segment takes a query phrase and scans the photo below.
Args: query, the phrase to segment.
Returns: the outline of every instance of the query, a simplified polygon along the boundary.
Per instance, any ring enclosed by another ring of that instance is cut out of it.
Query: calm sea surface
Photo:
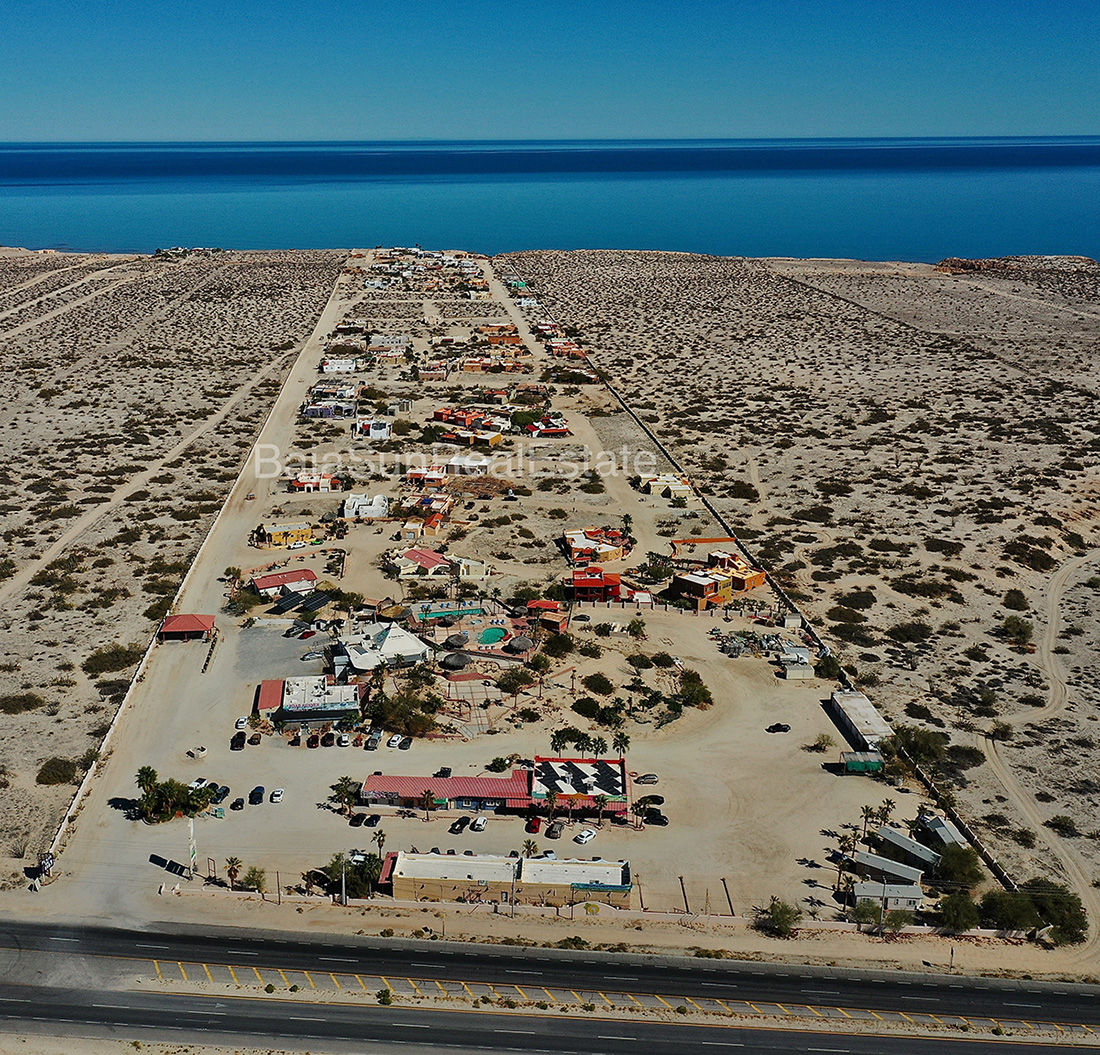
[[[947,256],[977,257],[1016,254],[1081,254],[1100,258],[1100,138],[895,140],[790,140],[631,142],[140,144],[0,144],[0,244],[96,251],[147,251],[176,244],[245,248],[353,247],[406,243],[497,252],[530,248],[640,248],[756,256],[832,257],[935,261]]]

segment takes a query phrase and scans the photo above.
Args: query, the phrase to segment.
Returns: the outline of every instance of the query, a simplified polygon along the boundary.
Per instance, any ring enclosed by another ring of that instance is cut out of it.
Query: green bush
[[[25,692],[16,694],[8,694],[0,696],[0,713],[9,714],[17,714],[36,709],[42,706],[46,703],[45,699],[36,693],[32,692]]]
[[[582,679],[582,683],[586,689],[599,695],[610,695],[614,690],[615,686],[604,674],[597,672]]]
[[[1027,611],[1030,607],[1025,596],[1021,590],[1017,589],[1011,589],[1006,592],[1002,603],[1004,608],[1017,611]]]

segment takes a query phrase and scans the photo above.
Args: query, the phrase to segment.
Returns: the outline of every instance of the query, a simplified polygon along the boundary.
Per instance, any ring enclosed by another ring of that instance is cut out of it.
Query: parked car
[[[657,810],[650,810],[645,813],[643,818],[645,823],[648,825],[665,827],[669,825],[669,820],[664,814]]]
[[[555,821],[546,829],[546,837],[550,839],[559,839],[564,829],[564,822],[560,821]]]
[[[306,745],[308,749],[315,749],[319,747],[320,739],[318,735],[312,734],[307,739]]]
[[[299,640],[307,640],[311,638],[316,635],[316,631],[312,630],[307,630],[302,632],[299,636]]]
[[[480,832],[484,831],[487,825],[487,818],[484,816],[477,816],[470,825],[471,832]]]
[[[302,541],[298,541],[288,545],[287,549],[290,551],[295,551],[300,550],[306,548],[306,542]]]
[[[766,732],[773,734],[778,733],[788,733],[791,729],[791,725],[784,723],[774,723],[766,728]]]
[[[242,797],[238,797],[231,803],[230,809],[234,811],[239,811],[244,809],[245,803],[245,799]]]
[[[246,741],[246,735],[244,731],[238,731],[232,738],[230,744],[231,750],[235,751],[239,751],[244,749]]]
[[[470,823],[470,818],[466,816],[460,816],[450,825],[449,830],[451,834],[461,834]]]
[[[350,736],[345,733],[338,736],[337,741],[337,746],[344,748],[350,747]]]
[[[525,825],[525,831],[530,834],[534,834],[540,831],[542,826],[542,822],[540,818],[536,816],[532,816]]]
[[[278,803],[282,802],[285,792],[284,788],[275,788],[270,795],[270,803]]]
[[[334,746],[336,738],[334,732],[327,732],[322,735],[321,740],[321,746],[326,748]]]
[[[654,794],[643,796],[636,800],[636,805],[642,806],[648,808],[660,806],[664,804],[665,800],[662,795]]]
[[[451,777],[452,776],[452,768],[448,766],[444,766],[437,770],[433,777],[443,779]]]
[[[248,737],[248,744],[252,746],[258,746],[261,742],[262,738],[260,733],[257,732]]]
[[[556,853],[552,850],[546,850],[536,856],[536,859],[554,860],[558,859]]]
[[[366,820],[366,814],[355,812],[349,816],[349,825],[353,827],[358,827],[363,825]]]
[[[400,742],[398,746],[399,750],[406,751],[410,749],[413,744],[413,738],[406,736],[400,740]]]
[[[364,749],[368,751],[374,751],[378,749],[379,741],[373,738],[368,738],[364,745]]]
[[[392,749],[399,747],[403,738],[400,734],[394,734],[387,740],[387,748]]]
[[[589,622],[592,618],[586,614],[578,614],[573,617],[574,621],[579,622]]]
[[[658,775],[653,773],[646,773],[640,775],[635,779],[635,783],[639,785],[651,785],[656,784],[660,781]]]
[[[317,651],[311,651],[304,654],[300,657],[300,661],[314,661],[324,658],[324,653]]]
[[[240,730],[246,729],[248,725],[248,719],[245,715],[237,718],[235,725],[235,729]]]
[[[586,828],[581,831],[575,836],[573,841],[582,845],[586,844],[596,837],[596,830],[591,828]]]
[[[205,777],[199,777],[192,781],[188,786],[192,790],[197,790],[206,786],[207,781]]]
[[[380,822],[381,816],[377,814],[372,814],[367,816],[364,825],[372,828],[377,826]]]
[[[265,796],[265,788],[262,786],[255,786],[249,794],[249,802],[251,805],[255,805],[263,803]]]
[[[227,786],[222,786],[217,789],[212,801],[215,805],[221,805],[230,794],[230,788]]]

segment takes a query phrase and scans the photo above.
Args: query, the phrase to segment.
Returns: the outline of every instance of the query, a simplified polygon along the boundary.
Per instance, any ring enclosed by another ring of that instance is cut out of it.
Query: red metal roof
[[[163,621],[160,630],[160,634],[175,633],[205,633],[213,630],[215,619],[214,615],[179,614],[167,616]]]
[[[261,683],[257,706],[260,711],[277,709],[282,706],[284,680],[265,680]]]
[[[275,588],[295,582],[304,581],[316,581],[316,575],[311,569],[300,569],[292,571],[275,573],[253,578],[253,584],[257,590],[262,591]]]
[[[425,549],[414,549],[404,552],[404,558],[414,562],[427,569],[441,565],[450,563],[449,559],[440,553]]]
[[[465,777],[431,778],[420,776],[371,775],[364,779],[362,793],[375,792],[395,795],[402,798],[421,798],[425,790],[431,790],[435,797],[450,800],[458,798],[499,798],[509,800],[509,804],[525,805],[529,800],[529,771],[515,768],[509,777]]]

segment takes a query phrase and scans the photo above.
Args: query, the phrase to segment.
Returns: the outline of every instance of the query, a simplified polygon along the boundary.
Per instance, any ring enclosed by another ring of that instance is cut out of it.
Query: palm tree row
[[[598,757],[606,754],[609,746],[608,741],[602,737],[593,737],[586,734],[575,736],[564,730],[557,730],[550,734],[549,742],[552,752],[558,756],[571,743],[578,754],[593,757]],[[620,756],[624,756],[630,744],[630,736],[623,732],[617,732],[612,737],[611,746]]]

